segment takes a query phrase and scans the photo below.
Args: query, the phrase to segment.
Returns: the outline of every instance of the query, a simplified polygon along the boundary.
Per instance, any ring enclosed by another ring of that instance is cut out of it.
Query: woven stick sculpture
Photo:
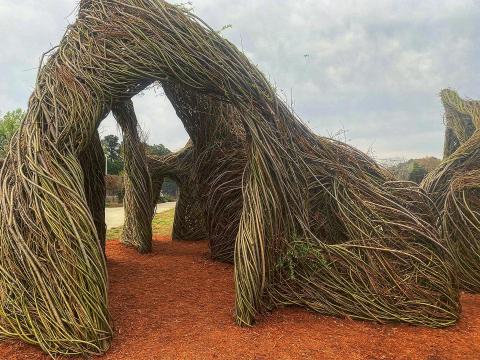
[[[427,175],[422,185],[432,198],[441,214],[439,218],[448,249],[452,254],[460,283],[461,288],[470,292],[480,292],[480,286],[480,175],[480,131],[478,131],[480,124],[480,101],[464,100],[459,97],[457,93],[451,90],[443,90],[441,96],[446,112],[447,126],[455,136],[454,147],[448,141],[445,145],[446,155],[452,150],[451,154],[443,160],[439,167]]]
[[[111,335],[106,293],[107,283],[104,259],[84,191],[84,180],[78,157],[92,141],[99,120],[112,103],[120,103],[129,99],[154,81],[178,85],[195,95],[201,94],[231,107],[246,136],[246,161],[242,173],[242,203],[234,251],[236,302],[236,322],[242,325],[252,325],[260,312],[284,304],[297,304],[326,314],[378,321],[396,321],[438,327],[450,325],[458,319],[458,292],[447,254],[431,221],[435,217],[429,200],[419,188],[407,183],[392,182],[390,176],[365,155],[348,146],[314,135],[279,98],[264,76],[240,51],[188,11],[160,0],[93,0],[81,2],[78,18],[40,71],[27,113],[0,174],[0,270],[2,274],[0,287],[0,333],[39,345],[50,354],[91,354],[106,351]]]
[[[152,199],[152,185],[149,172],[147,165],[147,160],[144,147],[138,134],[138,122],[136,118],[132,101],[128,101],[115,105],[112,110],[114,116],[121,128],[123,133],[123,139],[125,166],[125,174],[124,178],[125,194],[124,199],[125,219],[122,233],[121,242],[126,245],[134,247],[138,252],[143,253],[151,252],[152,246],[152,229],[151,224],[153,216],[153,210],[151,205]]]

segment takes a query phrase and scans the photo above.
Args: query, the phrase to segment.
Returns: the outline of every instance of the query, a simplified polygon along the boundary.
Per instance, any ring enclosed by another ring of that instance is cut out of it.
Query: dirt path
[[[109,229],[121,226],[124,224],[124,207],[119,207],[115,208],[105,208],[105,218],[107,229]],[[159,203],[157,206],[156,213],[160,213],[175,208],[176,202],[167,202],[165,203]]]
[[[207,242],[174,242],[164,239],[154,242],[153,254],[142,256],[114,241],[108,243],[107,250],[110,279],[110,292],[111,310],[115,323],[116,331],[111,350],[101,360],[146,359],[367,359],[422,359],[429,360],[452,359],[478,359],[480,355],[480,296],[466,295],[462,297],[463,317],[457,326],[440,330],[401,325],[381,325],[323,316],[297,308],[288,308],[277,310],[259,320],[258,324],[251,328],[238,328],[233,321],[234,290],[232,266],[213,262],[207,259]],[[0,343],[0,359],[41,359],[46,358],[35,348],[18,343]]]

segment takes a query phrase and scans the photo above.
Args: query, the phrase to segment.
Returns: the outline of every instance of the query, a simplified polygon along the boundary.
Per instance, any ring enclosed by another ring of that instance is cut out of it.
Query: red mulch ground
[[[116,241],[109,242],[107,250],[110,284],[111,311],[115,322],[116,332],[111,349],[103,359],[429,359],[480,359],[480,296],[464,295],[462,299],[463,311],[462,319],[457,326],[440,330],[401,325],[381,325],[322,316],[297,308],[287,308],[275,311],[270,315],[260,320],[255,327],[246,329],[235,326],[233,320],[234,295],[232,266],[213,262],[207,259],[207,242],[172,242],[167,239],[155,240],[153,253],[145,256],[123,247]],[[0,359],[46,359],[36,348],[16,342],[0,342]]]

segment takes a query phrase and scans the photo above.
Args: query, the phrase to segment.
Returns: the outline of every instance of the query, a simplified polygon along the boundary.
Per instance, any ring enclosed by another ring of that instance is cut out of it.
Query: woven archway
[[[193,177],[193,170],[195,166],[195,157],[193,151],[192,143],[190,141],[180,151],[162,156],[149,156],[148,162],[150,174],[153,182],[158,182],[165,177],[168,177],[175,181],[180,190],[180,194],[176,206],[172,235],[172,239],[177,240],[204,240],[208,238],[205,228],[203,208],[200,203],[197,193],[198,189]],[[155,200],[152,205],[155,206],[156,202]]]

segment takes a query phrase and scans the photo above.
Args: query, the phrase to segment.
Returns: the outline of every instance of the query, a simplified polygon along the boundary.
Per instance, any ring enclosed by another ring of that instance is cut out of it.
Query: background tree
[[[16,109],[8,112],[0,118],[0,157],[2,158],[6,155],[7,147],[11,138],[15,132],[18,128],[23,117],[24,117],[25,113],[22,109]]]
[[[171,153],[171,151],[162,144],[155,144],[153,145],[147,145],[146,151],[148,155],[149,154],[159,156],[161,156],[166,155]]]
[[[123,171],[124,165],[123,159],[121,157],[121,144],[118,136],[114,135],[107,135],[101,140],[103,149],[104,149],[105,155],[107,159],[107,170],[108,174],[113,175],[119,175]]]
[[[178,187],[176,183],[171,179],[167,177],[167,178],[164,179],[164,181],[161,192],[162,192],[163,197],[161,197],[162,202],[163,201],[171,201],[175,200],[178,196]]]
[[[422,170],[417,168],[419,167],[424,169],[427,174],[432,171],[438,167],[441,161],[440,159],[433,157],[425,157],[423,158],[411,159],[407,161],[403,160],[394,161],[387,162],[385,159],[382,164],[382,165],[386,166],[394,175],[397,179],[402,180],[411,180],[411,173],[415,170],[416,174],[412,175],[415,179],[422,177],[422,180],[425,175],[422,175]],[[416,182],[416,180],[412,180]]]
[[[102,146],[103,146],[107,156],[112,159],[115,160],[119,159],[120,153],[120,143],[119,138],[115,135],[106,135],[102,140]]]

